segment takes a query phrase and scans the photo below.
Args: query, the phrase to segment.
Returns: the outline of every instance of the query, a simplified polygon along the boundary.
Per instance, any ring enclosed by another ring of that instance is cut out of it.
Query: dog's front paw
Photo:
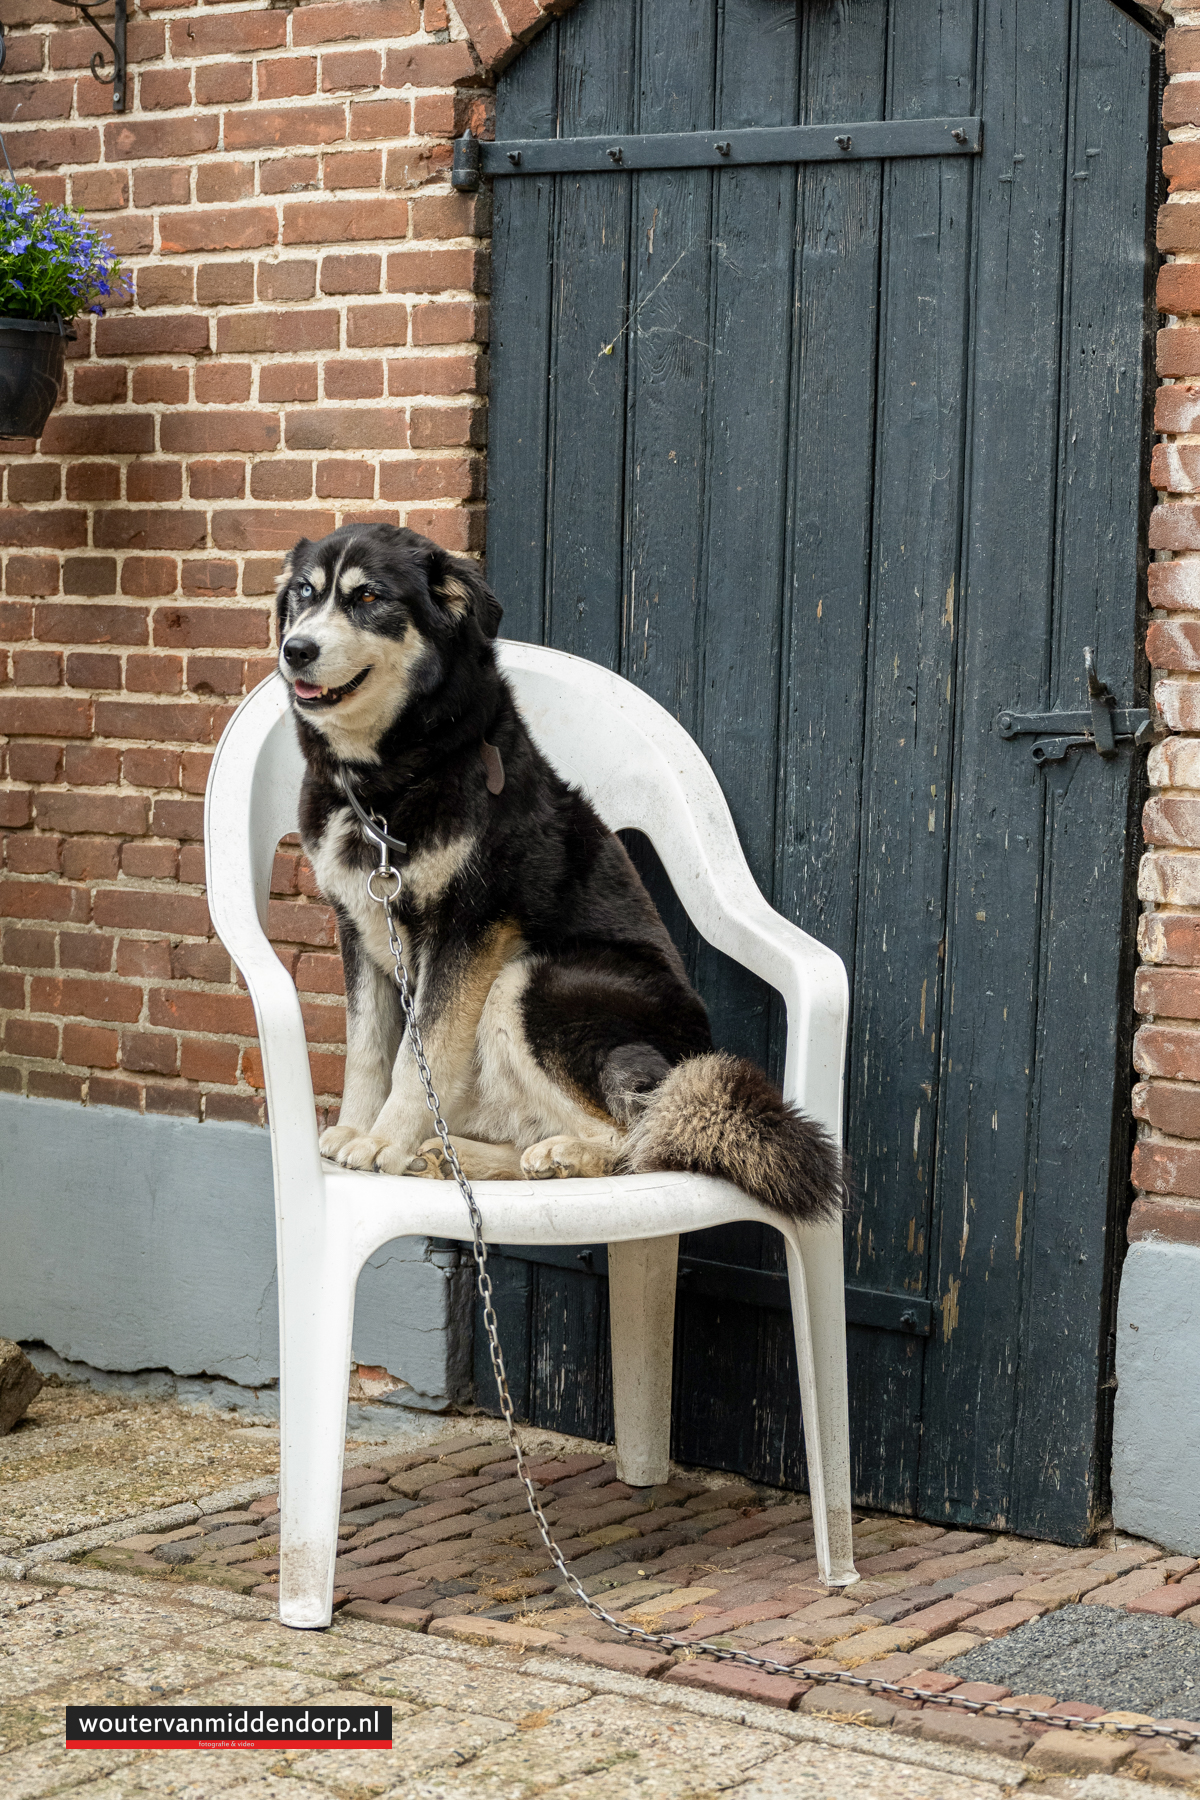
[[[414,1157],[411,1150],[395,1144],[383,1144],[376,1154],[375,1165],[379,1172],[391,1175],[407,1175],[424,1173],[424,1171],[411,1167],[414,1161],[421,1162],[420,1156]]]
[[[319,1136],[319,1151],[321,1156],[328,1159],[336,1160],[341,1149],[359,1137],[360,1133],[355,1128],[344,1125],[334,1125],[326,1128]]]
[[[410,1158],[403,1173],[415,1177],[438,1180],[453,1180],[453,1172],[439,1138],[432,1138],[423,1143],[416,1155]]]
[[[607,1144],[562,1136],[547,1139],[526,1149],[521,1156],[521,1171],[527,1178],[544,1179],[582,1177],[593,1178],[611,1174],[615,1160],[615,1150]]]
[[[355,1133],[338,1147],[334,1157],[339,1165],[346,1168],[371,1171],[377,1167],[377,1160],[381,1153],[389,1148],[383,1139]]]

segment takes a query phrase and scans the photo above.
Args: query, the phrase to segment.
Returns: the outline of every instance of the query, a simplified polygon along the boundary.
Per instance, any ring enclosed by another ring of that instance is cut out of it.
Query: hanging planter
[[[107,238],[73,208],[45,206],[30,187],[13,183],[0,188],[0,438],[38,438],[60,395],[63,379],[66,340],[75,338],[69,323],[82,311],[103,312],[102,300],[120,278],[120,265]]]

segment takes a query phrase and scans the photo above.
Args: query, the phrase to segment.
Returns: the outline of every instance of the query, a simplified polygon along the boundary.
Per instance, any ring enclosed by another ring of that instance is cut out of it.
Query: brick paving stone
[[[613,1461],[605,1461],[593,1469],[555,1484],[556,1496],[586,1491],[590,1488],[602,1486],[616,1478],[616,1467]]]
[[[803,1662],[807,1667],[816,1651],[813,1646],[792,1640],[784,1641],[769,1640],[761,1643],[756,1639],[748,1645],[753,1654],[768,1660],[788,1666]]]
[[[986,1544],[967,1552],[928,1557],[915,1565],[912,1570],[912,1584],[925,1584],[966,1571],[985,1567],[993,1563],[1003,1563],[1006,1559],[1006,1552],[1002,1544]]]
[[[1057,1573],[1044,1581],[1037,1581],[1023,1586],[1013,1595],[1016,1601],[1034,1605],[1044,1612],[1053,1611],[1065,1605],[1077,1604],[1086,1595],[1092,1594],[1111,1584],[1108,1577],[1102,1574],[1098,1578],[1095,1569],[1085,1568]]]
[[[674,1665],[662,1678],[665,1684],[677,1685],[754,1701],[786,1710],[791,1709],[806,1691],[806,1685],[790,1678],[732,1666],[695,1661]]]
[[[680,1633],[686,1641],[701,1636],[716,1636],[735,1631],[745,1625],[788,1617],[789,1602],[765,1602],[716,1614],[710,1618],[705,1618],[693,1628]]]
[[[374,1599],[350,1599],[342,1610],[345,1615],[361,1618],[377,1623],[382,1623],[394,1628],[423,1633],[430,1623],[432,1615],[428,1610],[419,1610],[395,1604],[383,1604]]]
[[[429,1635],[518,1649],[557,1648],[564,1641],[561,1633],[538,1628],[514,1625],[468,1616],[451,1616],[432,1620],[429,1626]]]
[[[856,1613],[858,1609],[853,1602],[832,1594],[794,1612],[791,1616],[796,1623],[802,1625],[821,1623],[850,1616]]]
[[[1132,1744],[1113,1735],[1050,1729],[1038,1739],[1026,1759],[1030,1767],[1049,1773],[1085,1775],[1093,1773],[1111,1773],[1128,1760]]]
[[[1007,1687],[981,1682],[960,1682],[954,1690],[956,1700],[969,1700],[987,1703],[1006,1699],[1012,1691]]]
[[[1031,1603],[1013,1601],[975,1614],[971,1617],[971,1631],[988,1638],[993,1638],[1006,1635],[1017,1627],[1041,1616],[1044,1609]]]
[[[923,1647],[921,1651],[922,1660],[927,1665],[940,1666],[977,1648],[988,1640],[975,1633],[971,1632],[954,1632]]]
[[[1176,1616],[1182,1620],[1191,1624],[1200,1626],[1200,1606],[1195,1606]]]
[[[947,1708],[923,1708],[919,1713],[897,1713],[893,1729],[904,1735],[918,1737],[922,1740],[968,1750],[985,1751],[1016,1760],[1024,1759],[1030,1750],[1032,1738],[1017,1722],[984,1716],[956,1713]]]
[[[920,1657],[914,1654],[897,1652],[860,1665],[855,1671],[857,1675],[891,1681],[909,1680],[915,1672],[930,1674],[929,1670],[923,1670]],[[937,1675],[935,1680],[955,1685],[954,1679]]]
[[[372,1465],[349,1469],[344,1472],[341,1485],[343,1494],[371,1485],[377,1485],[387,1478],[387,1471],[380,1466]]]
[[[976,1604],[957,1598],[944,1600],[913,1614],[910,1623],[921,1628],[927,1638],[935,1638],[957,1627],[980,1611]]]
[[[1182,1752],[1168,1744],[1153,1744],[1143,1740],[1136,1740],[1127,1765],[1128,1773],[1159,1784],[1193,1788],[1200,1782],[1200,1769],[1197,1757]]]
[[[1099,1604],[1115,1607],[1126,1607],[1130,1601],[1165,1584],[1165,1575],[1160,1562],[1141,1568],[1086,1595],[1081,1603],[1085,1605]]]
[[[861,1664],[892,1652],[912,1649],[927,1642],[927,1634],[917,1627],[903,1624],[866,1630],[852,1638],[836,1641],[837,1658],[847,1667],[856,1668]]]
[[[607,1644],[582,1637],[569,1637],[558,1646],[557,1654],[575,1657],[604,1668],[654,1679],[673,1666],[670,1654],[647,1650],[623,1644]]]
[[[959,1679],[942,1671],[918,1665],[906,1679],[906,1684],[930,1694],[939,1694],[949,1692],[959,1688],[963,1685]],[[909,1660],[919,1665],[919,1657],[913,1656]]]
[[[1022,1573],[998,1579],[991,1579],[960,1588],[957,1595],[961,1600],[974,1602],[980,1608],[994,1606],[1013,1599],[1019,1590],[1027,1585],[1027,1579]]]
[[[343,1495],[341,1505],[342,1512],[352,1516],[355,1511],[378,1503],[385,1502],[393,1497],[392,1491],[385,1481],[358,1486]]]
[[[1156,1546],[1144,1543],[1124,1545],[1095,1560],[1091,1566],[1118,1576],[1132,1570],[1161,1559],[1162,1551]]]
[[[1044,1709],[1058,1717],[1075,1718],[1086,1720],[1100,1717],[1104,1708],[1083,1702],[1069,1701],[1055,1704]]]
[[[800,1699],[796,1710],[809,1714],[849,1718],[885,1727],[892,1725],[897,1713],[897,1706],[891,1698],[863,1691],[822,1684],[812,1686]]]
[[[885,1552],[856,1561],[856,1566],[860,1575],[908,1570],[929,1559],[925,1549],[918,1547],[911,1547]]]
[[[1142,1612],[1167,1617],[1174,1617],[1192,1607],[1200,1605],[1200,1583],[1186,1582],[1162,1587],[1134,1598],[1127,1603],[1126,1610],[1131,1613]]]

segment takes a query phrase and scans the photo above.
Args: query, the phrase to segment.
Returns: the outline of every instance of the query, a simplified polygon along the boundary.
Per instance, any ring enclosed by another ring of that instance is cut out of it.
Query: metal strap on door
[[[540,175],[808,163],[900,158],[978,155],[982,149],[983,123],[979,116],[792,126],[596,137],[481,141],[468,130],[455,142],[451,185],[460,190],[475,191],[483,177],[504,178]]]

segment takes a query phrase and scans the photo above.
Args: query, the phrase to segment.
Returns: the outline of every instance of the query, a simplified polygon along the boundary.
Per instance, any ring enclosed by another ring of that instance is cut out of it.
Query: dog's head
[[[324,736],[335,755],[344,759],[371,759],[383,734],[415,695],[430,694],[440,684],[455,650],[480,649],[497,634],[502,610],[474,564],[452,556],[426,537],[386,525],[345,526],[317,543],[302,539],[287,556],[277,589],[280,671],[291,686],[297,713]]]

